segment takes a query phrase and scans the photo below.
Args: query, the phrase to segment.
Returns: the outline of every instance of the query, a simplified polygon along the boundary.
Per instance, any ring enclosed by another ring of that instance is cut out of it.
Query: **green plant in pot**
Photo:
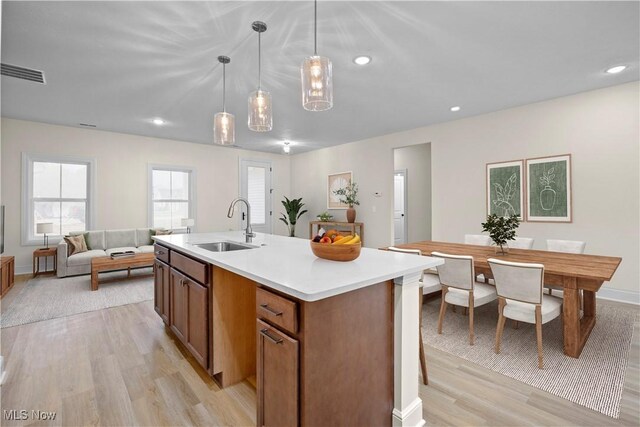
[[[353,206],[360,204],[357,198],[358,191],[358,187],[357,183],[350,181],[348,185],[340,189],[334,191],[334,194],[339,197],[340,202],[348,205],[349,207],[346,212],[347,220],[350,224],[351,223],[355,222],[356,215],[356,211]]]
[[[318,220],[324,222],[328,222],[332,220],[333,218],[333,216],[329,213],[326,211],[318,215],[317,216]]]
[[[482,223],[483,231],[488,232],[490,237],[496,246],[496,255],[506,255],[508,252],[508,241],[515,240],[516,234],[516,230],[519,226],[520,222],[517,215],[505,216],[499,216],[495,214],[492,214],[487,216],[486,222]]]
[[[301,216],[307,212],[307,210],[301,210],[304,205],[302,202],[302,198],[294,199],[289,200],[286,196],[284,201],[280,201],[285,208],[286,213],[281,213],[282,218],[278,218],[286,224],[289,230],[289,237],[295,237],[295,228],[297,221]]]

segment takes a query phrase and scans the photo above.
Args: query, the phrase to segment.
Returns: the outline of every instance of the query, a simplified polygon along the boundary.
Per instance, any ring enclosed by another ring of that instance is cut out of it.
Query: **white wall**
[[[431,153],[430,144],[419,144],[406,147],[397,148],[393,151],[394,159],[394,170],[407,170],[406,180],[407,204],[407,233],[409,242],[431,240]]]
[[[486,214],[485,191],[485,164],[489,162],[571,153],[573,170],[573,224],[523,223],[518,234],[535,238],[535,248],[544,249],[546,238],[586,240],[588,253],[623,257],[623,261],[608,288],[635,293],[631,297],[637,299],[639,285],[640,231],[639,224],[640,208],[639,141],[640,137],[639,84],[635,82],[492,113],[337,146],[317,151],[291,156],[291,196],[304,198],[312,216],[326,209],[326,174],[353,169],[354,180],[360,184],[362,195],[357,217],[366,225],[365,246],[376,247],[392,243],[393,177],[393,148],[427,142],[431,142],[432,172],[432,235],[434,240],[461,242],[465,233],[481,232],[480,224]],[[382,198],[373,197],[374,191],[382,191]],[[302,223],[299,228],[302,234],[306,227]]]
[[[282,222],[276,220],[279,201],[289,193],[290,173],[290,161],[289,156],[271,154],[170,140],[16,120],[3,118],[1,127],[2,145],[0,154],[2,167],[1,185],[2,203],[6,205],[5,254],[16,256],[16,269],[20,272],[30,272],[33,246],[21,246],[20,228],[21,220],[21,152],[95,158],[97,162],[96,204],[96,218],[95,229],[109,229],[143,227],[148,227],[148,164],[161,164],[187,166],[196,169],[196,230],[200,232],[239,229],[238,217],[229,220],[226,215],[229,204],[239,193],[239,158],[266,159],[273,163],[273,232],[279,234],[286,234],[286,228]]]

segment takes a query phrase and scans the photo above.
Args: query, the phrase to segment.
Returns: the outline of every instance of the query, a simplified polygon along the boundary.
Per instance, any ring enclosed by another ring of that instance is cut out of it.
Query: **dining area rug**
[[[598,304],[596,323],[579,359],[571,358],[563,353],[562,325],[559,317],[543,325],[543,341],[544,369],[538,370],[535,326],[521,322],[516,330],[509,319],[505,325],[500,354],[494,352],[497,318],[497,301],[475,308],[475,346],[469,345],[468,316],[464,315],[460,306],[455,313],[449,308],[444,316],[442,336],[437,333],[440,298],[428,302],[423,307],[423,337],[425,345],[441,350],[593,410],[614,418],[619,417],[624,381],[632,339],[634,323],[638,321],[639,308],[631,306]]]
[[[8,307],[2,307],[2,312],[0,316],[0,328],[4,328],[56,318],[123,305],[150,300],[154,298],[154,288],[152,272],[151,268],[131,270],[131,278],[127,277],[127,271],[106,272],[99,275],[100,283],[98,291],[91,291],[91,275],[85,275],[62,278],[58,278],[54,276],[42,276],[30,279]]]

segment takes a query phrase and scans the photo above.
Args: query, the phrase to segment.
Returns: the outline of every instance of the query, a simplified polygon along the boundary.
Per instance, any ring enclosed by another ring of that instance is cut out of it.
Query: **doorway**
[[[402,170],[396,170],[394,173],[394,245],[397,245],[407,243],[408,238],[407,233],[408,229],[407,224],[408,219],[407,204],[408,199],[407,194],[407,173],[406,168]]]
[[[393,245],[413,242],[431,240],[432,236],[431,224],[432,220],[431,189],[431,143],[423,143],[394,149],[393,153],[394,157],[393,218]]]
[[[251,225],[254,232],[258,232],[271,234],[272,230],[272,220],[271,181],[272,169],[271,162],[267,161],[259,161],[240,159],[240,197],[244,198],[249,201],[251,208]],[[241,229],[245,229],[247,224],[246,207],[241,203]]]

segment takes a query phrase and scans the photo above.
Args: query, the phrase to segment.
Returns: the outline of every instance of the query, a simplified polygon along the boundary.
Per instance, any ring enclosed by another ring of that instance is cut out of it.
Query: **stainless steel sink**
[[[242,250],[248,249],[252,249],[256,248],[255,246],[247,245],[235,242],[221,241],[223,242],[213,242],[207,243],[195,244],[193,245],[209,251],[216,252],[224,252]]]

